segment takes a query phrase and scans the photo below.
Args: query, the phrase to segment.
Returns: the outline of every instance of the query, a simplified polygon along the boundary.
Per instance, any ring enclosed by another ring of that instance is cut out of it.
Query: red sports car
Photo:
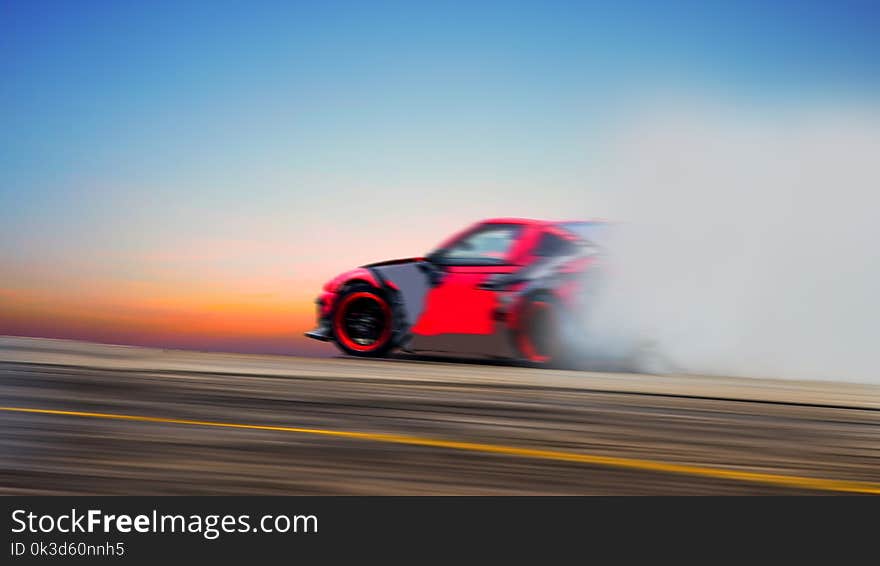
[[[586,301],[599,268],[600,250],[597,244],[607,225],[598,221],[558,222],[505,218],[482,221],[449,238],[425,257],[374,263],[345,272],[326,283],[318,300],[318,327],[305,335],[313,339],[334,342],[343,352],[357,356],[384,356],[396,349],[426,355],[478,356],[554,364],[566,359],[576,338],[582,333]]]

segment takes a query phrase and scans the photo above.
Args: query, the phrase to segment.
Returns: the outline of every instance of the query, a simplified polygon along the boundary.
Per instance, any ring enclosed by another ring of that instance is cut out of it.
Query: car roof
[[[514,217],[501,217],[483,220],[476,224],[508,224],[538,226],[553,226],[569,230],[573,228],[584,226],[594,226],[608,223],[604,220],[599,219],[581,220],[545,220]]]
[[[437,249],[441,249],[470,232],[481,226],[497,224],[502,225],[511,225],[537,227],[552,227],[566,232],[580,239],[591,241],[595,240],[592,228],[607,225],[603,220],[553,221],[515,217],[499,217],[478,221],[464,229],[449,236],[441,242]]]
[[[503,224],[526,225],[544,225],[551,224],[551,222],[541,220],[511,217],[504,217],[500,218],[496,218],[488,219],[478,222],[478,224]]]

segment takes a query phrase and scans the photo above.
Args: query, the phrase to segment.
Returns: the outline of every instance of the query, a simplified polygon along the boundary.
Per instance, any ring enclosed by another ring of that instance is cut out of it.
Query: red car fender
[[[377,288],[382,288],[376,277],[367,268],[359,267],[340,274],[329,281],[324,285],[323,290],[318,300],[320,307],[321,316],[328,316],[333,310],[339,290],[346,284],[357,281],[365,282]]]
[[[379,282],[373,274],[366,268],[359,267],[340,274],[326,283],[323,289],[326,292],[336,293],[343,285],[349,282],[359,280],[370,284],[375,287],[380,288]]]
[[[537,294],[548,296],[552,302],[554,302],[564,307],[569,304],[572,292],[577,289],[577,281],[571,281],[563,284],[555,288],[543,288],[530,291],[524,294],[517,294],[509,308],[508,323],[509,327],[513,330],[522,330],[522,314],[525,307],[532,299]]]

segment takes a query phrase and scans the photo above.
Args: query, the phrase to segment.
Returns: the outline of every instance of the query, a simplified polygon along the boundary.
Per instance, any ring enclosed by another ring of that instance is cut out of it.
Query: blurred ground
[[[630,458],[793,476],[880,482],[880,387],[856,383],[594,373],[402,359],[379,361],[339,358],[321,359],[186,352],[0,336],[0,406],[82,411],[223,422],[394,434]],[[246,430],[0,411],[0,494],[788,494],[824,492],[721,479],[494,454],[277,431]]]

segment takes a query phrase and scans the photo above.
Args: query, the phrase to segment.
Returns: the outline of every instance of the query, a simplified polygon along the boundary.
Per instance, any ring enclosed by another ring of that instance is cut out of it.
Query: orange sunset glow
[[[153,247],[147,231],[143,239],[120,246],[111,240],[93,239],[101,224],[70,240],[48,232],[38,239],[41,254],[16,254],[4,266],[5,276],[0,287],[0,334],[77,339],[109,343],[204,350],[311,355],[337,355],[334,347],[306,339],[302,334],[315,325],[315,300],[324,282],[341,272],[370,261],[422,255],[444,238],[477,218],[458,219],[426,213],[422,228],[414,220],[389,225],[385,216],[354,222],[340,205],[344,222],[317,230],[312,223],[290,224],[278,220],[276,213],[267,210],[263,236],[237,239],[213,234],[213,226],[201,233],[180,235],[180,240]],[[252,217],[239,218],[230,213],[226,224],[250,231]],[[292,223],[297,220],[295,209],[290,212]]]

